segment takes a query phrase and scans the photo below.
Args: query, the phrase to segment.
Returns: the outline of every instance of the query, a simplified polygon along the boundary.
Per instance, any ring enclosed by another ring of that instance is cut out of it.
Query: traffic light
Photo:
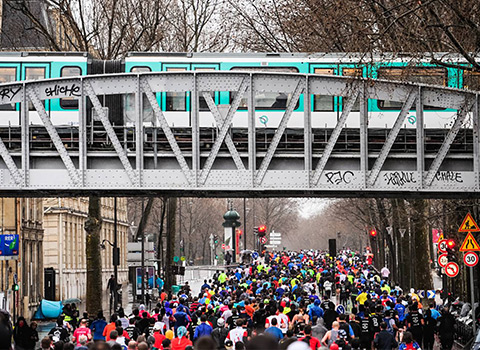
[[[371,229],[369,233],[372,238],[375,238],[377,236],[377,232],[376,229]]]
[[[219,239],[218,235],[214,235],[214,244],[217,245],[218,245],[219,241]]]
[[[14,291],[19,291],[19,285],[18,284],[14,284],[12,288]]]
[[[241,229],[237,229],[236,232],[238,239],[241,239],[242,237],[243,231]]]
[[[452,239],[447,239],[446,246],[446,251],[447,257],[449,262],[454,262],[456,261],[455,250],[456,242]]]
[[[258,235],[258,226],[257,226],[253,228],[253,231],[254,235]]]
[[[266,235],[266,231],[267,229],[265,225],[262,225],[258,227],[258,234],[260,237],[264,237]]]

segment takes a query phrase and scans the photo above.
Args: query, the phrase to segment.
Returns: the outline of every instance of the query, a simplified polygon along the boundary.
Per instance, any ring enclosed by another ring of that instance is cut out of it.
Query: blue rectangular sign
[[[18,257],[19,249],[19,235],[17,234],[3,234],[5,235],[0,235],[0,259],[13,259],[17,257]]]

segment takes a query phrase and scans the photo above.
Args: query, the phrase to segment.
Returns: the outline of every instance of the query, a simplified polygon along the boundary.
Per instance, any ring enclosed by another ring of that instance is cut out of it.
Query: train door
[[[171,91],[162,93],[162,109],[170,127],[187,127],[191,126],[189,113],[190,97],[187,92],[175,91]],[[162,71],[167,72],[181,72],[190,70],[190,64],[162,64]]]
[[[352,108],[346,121],[346,128],[360,128],[360,96],[358,96]],[[352,79],[352,81],[357,78],[360,78],[364,76],[364,68],[359,66],[353,65],[340,65],[339,70],[340,75],[348,77]],[[340,98],[339,105],[339,109],[341,113],[343,110],[347,104],[347,100],[344,98]]]
[[[0,105],[0,126],[20,126],[20,119],[19,106],[15,103],[5,105]],[[21,70],[20,64],[14,63],[0,63],[0,83],[7,83],[20,80],[21,78]],[[9,94],[13,97],[14,92],[10,91]]]
[[[23,63],[21,70],[21,80],[38,80],[48,78],[50,77],[50,65],[47,63]],[[39,125],[43,126],[43,123],[40,118],[32,103],[30,101],[29,106],[29,121],[30,125]],[[49,101],[42,101],[48,116],[49,114]]]
[[[199,118],[200,122],[199,123],[200,127],[211,127],[209,128],[221,127],[216,122],[210,110],[204,97],[199,95]],[[219,70],[219,64],[192,64],[192,70],[199,72],[203,71],[208,72]],[[211,92],[211,95],[216,105],[218,105],[219,101],[219,92]]]
[[[311,98],[311,107],[312,128],[318,128],[333,129],[337,123],[338,113],[338,103],[339,97],[326,95],[313,95]],[[338,66],[335,64],[310,64],[310,73],[322,75],[338,75]]]

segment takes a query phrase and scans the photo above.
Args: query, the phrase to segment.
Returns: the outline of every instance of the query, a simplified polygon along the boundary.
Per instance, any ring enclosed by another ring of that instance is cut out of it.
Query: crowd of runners
[[[187,283],[176,295],[161,290],[158,302],[151,310],[141,305],[128,315],[121,309],[106,320],[101,312],[93,319],[72,320],[70,316],[58,318],[56,325],[41,342],[41,349],[70,350],[119,350],[123,349],[138,350],[162,349],[181,350],[249,349],[253,350],[286,349],[290,350],[327,349],[337,350],[362,349],[433,349],[435,343],[437,348],[452,349],[455,318],[444,305],[439,293],[434,300],[423,302],[414,290],[404,291],[389,280],[390,271],[385,267],[379,273],[370,265],[370,256],[344,250],[334,258],[323,252],[317,251],[266,253],[250,263],[219,271],[209,280],[205,280],[200,290],[191,290]],[[18,350],[29,350],[18,333],[29,327],[23,319],[19,319],[13,330],[15,343],[11,344]],[[11,348],[0,345],[1,350]],[[3,332],[0,327],[0,344]],[[0,313],[0,323],[5,322]]]

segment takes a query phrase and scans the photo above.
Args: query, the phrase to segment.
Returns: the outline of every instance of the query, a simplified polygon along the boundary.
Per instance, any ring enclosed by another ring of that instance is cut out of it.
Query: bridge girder
[[[92,76],[0,84],[0,105],[18,103],[20,107],[21,148],[10,147],[10,142],[0,137],[0,194],[9,196],[114,194],[136,195],[155,194],[235,196],[317,196],[342,197],[355,196],[478,197],[480,193],[479,154],[479,96],[474,92],[428,85],[344,77],[286,73],[218,72],[163,72],[159,73],[138,73]],[[322,153],[312,151],[312,114],[310,108],[303,108],[303,152],[277,152],[278,145],[284,134],[296,105],[303,98],[303,106],[311,106],[313,95],[340,96],[345,102],[336,126],[331,132]],[[259,94],[281,92],[291,96],[277,127],[272,131],[266,151],[258,152],[256,148],[258,127],[255,122],[255,96]],[[190,150],[181,149],[172,127],[167,121],[156,94],[165,92],[191,93]],[[395,101],[404,104],[379,153],[369,151],[369,113],[366,102],[370,99]],[[132,147],[119,139],[99,96],[117,94],[135,96],[135,120],[131,128],[134,132]],[[69,126],[78,137],[76,150],[67,148],[59,134],[59,128],[52,123],[44,106],[46,100],[72,98],[78,100],[79,125]],[[426,105],[455,110],[454,122],[438,149],[425,154],[425,133],[423,120]],[[333,151],[356,102],[359,106],[359,149],[341,155]],[[417,122],[415,153],[390,154],[392,148],[413,105]],[[87,115],[90,104],[112,149],[96,152],[89,149]],[[215,135],[210,151],[202,150],[200,144],[200,96],[204,99],[215,122]],[[30,114],[37,112],[54,147],[46,152],[31,149]],[[472,121],[473,149],[460,154],[450,154],[449,150],[459,131],[468,121]],[[231,134],[233,120],[237,113],[247,113],[247,149],[240,152]],[[146,150],[145,134],[150,127],[162,131],[170,150]],[[219,91],[230,91],[234,96],[223,114],[210,93]],[[150,124],[144,120],[144,96],[153,109],[154,119]],[[238,112],[240,101],[247,96],[247,111]]]

